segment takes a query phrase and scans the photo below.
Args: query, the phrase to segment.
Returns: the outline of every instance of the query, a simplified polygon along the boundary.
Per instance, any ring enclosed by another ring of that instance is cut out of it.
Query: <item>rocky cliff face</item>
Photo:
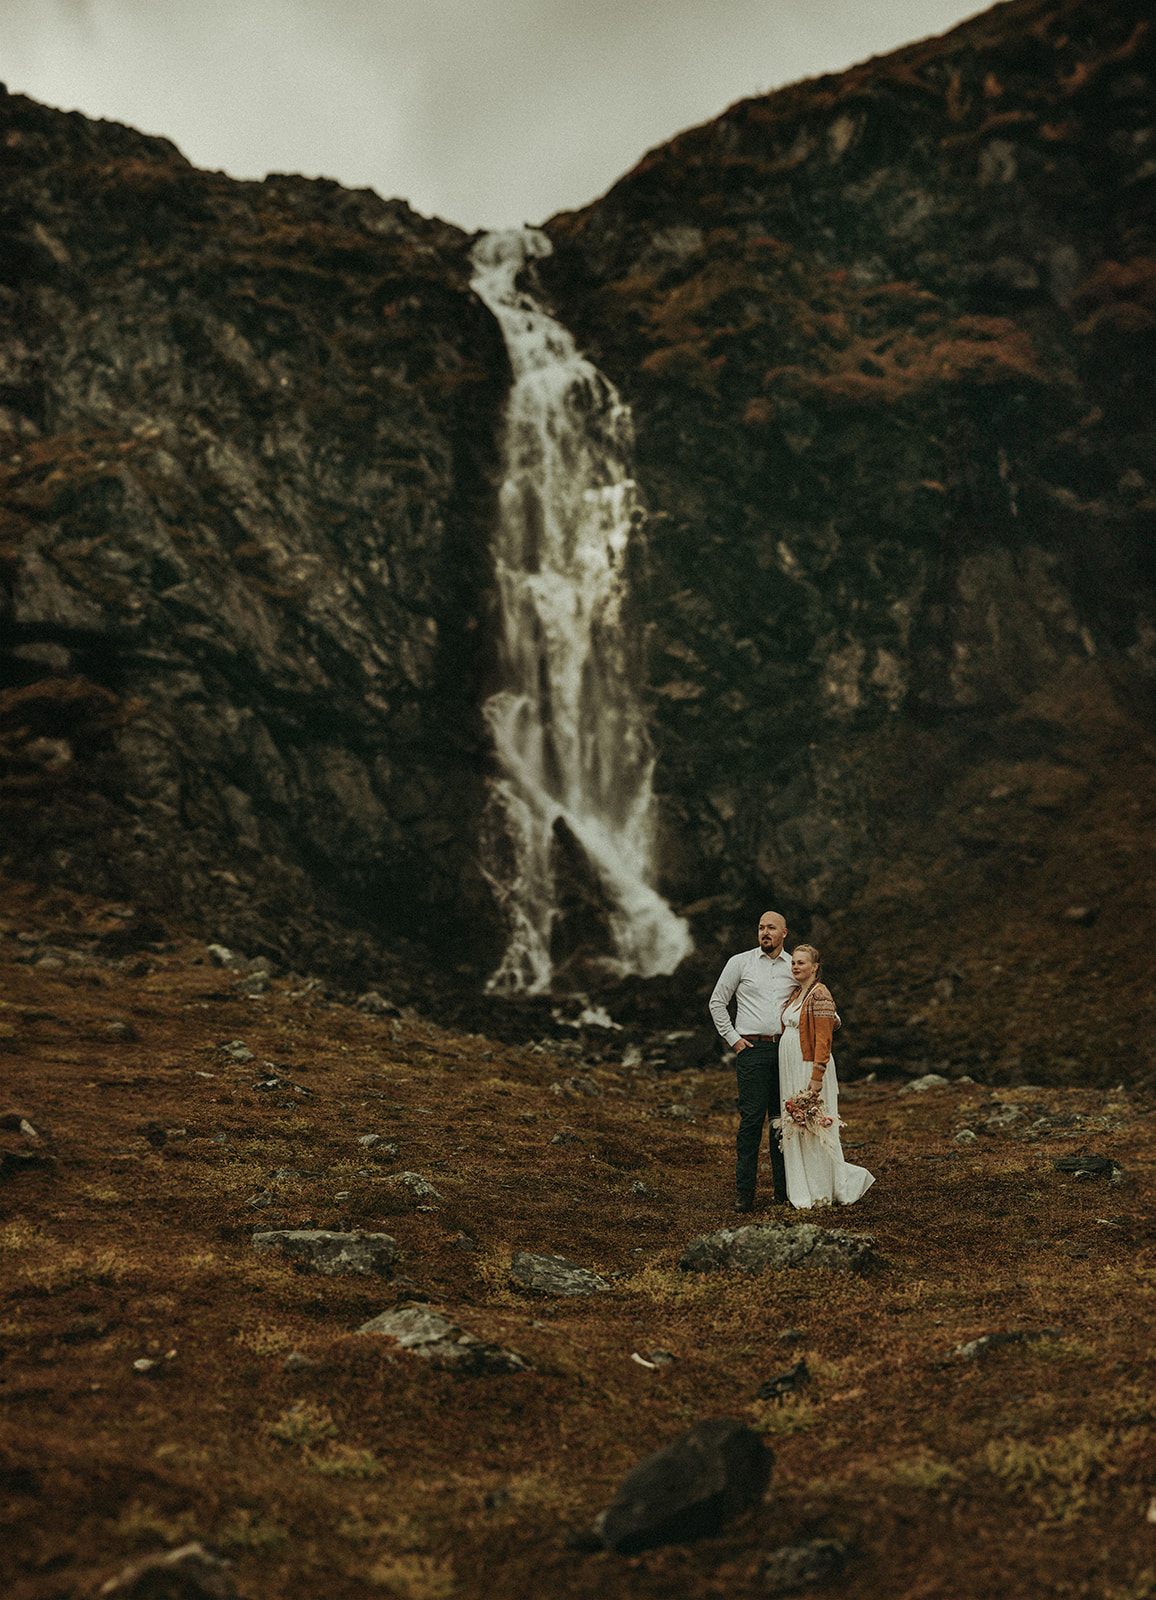
[[[1116,971],[1151,913],[1135,897],[1134,855],[1106,867],[1106,842],[1148,804],[1156,632],[1154,376],[1156,372],[1156,44],[1146,8],[1132,0],[1014,0],[957,30],[851,71],[749,101],[652,152],[599,203],[549,224],[557,253],[542,269],[551,294],[635,409],[639,474],[653,511],[638,587],[651,641],[651,686],[668,825],[670,888],[697,905],[699,941],[733,941],[768,899],[829,939],[843,970],[879,983],[887,963],[861,946],[880,933],[897,940],[925,986],[958,987],[948,952],[1003,935],[1022,956],[1072,937],[1055,916],[1111,902]],[[897,1031],[874,1017],[883,1055]],[[926,1056],[926,1042],[908,1031],[903,1046]]]
[[[1151,1022],[1142,955],[1151,927],[1156,610],[1153,371],[1156,342],[1154,32],[1139,0],[1012,0],[941,39],[740,105],[652,153],[595,206],[553,219],[539,287],[633,406],[649,525],[634,554],[637,625],[647,631],[666,891],[692,915],[701,953],[675,983],[617,998],[670,1024],[770,901],[829,948],[865,1060],[1001,1072],[1098,1070],[1109,1039],[1112,983]],[[249,185],[193,170],[165,143],[9,99],[0,106],[6,155],[3,294],[4,819],[8,865],[193,914],[255,949],[323,955],[334,916],[438,948],[459,907],[478,972],[502,941],[475,855],[486,760],[477,711],[487,685],[494,441],[509,372],[496,327],[468,289],[465,236],[373,195],[287,177]]]
[[[481,944],[499,938],[474,850],[483,766],[478,719],[495,426],[507,380],[503,341],[468,287],[465,235],[372,194],[286,176],[248,184],[193,169],[168,143],[11,97],[0,103],[0,139],[6,163],[0,308],[2,463],[4,853],[8,866],[192,916],[253,948],[321,960],[332,912],[438,945],[449,907],[458,906]]]

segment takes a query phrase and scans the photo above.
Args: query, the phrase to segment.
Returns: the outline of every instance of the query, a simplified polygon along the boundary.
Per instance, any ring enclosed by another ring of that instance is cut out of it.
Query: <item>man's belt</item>
[[[777,1042],[782,1035],[777,1034],[773,1035],[769,1034],[745,1034],[740,1036],[749,1043],[760,1042]]]

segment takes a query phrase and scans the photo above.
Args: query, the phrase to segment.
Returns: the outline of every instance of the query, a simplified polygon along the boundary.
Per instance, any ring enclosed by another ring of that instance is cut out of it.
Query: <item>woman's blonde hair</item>
[[[815,969],[809,984],[803,991],[803,997],[810,993],[813,988],[820,981],[822,974],[822,965],[820,953],[813,945],[804,943],[796,946],[791,955],[797,955],[801,953],[808,955],[814,964]]]

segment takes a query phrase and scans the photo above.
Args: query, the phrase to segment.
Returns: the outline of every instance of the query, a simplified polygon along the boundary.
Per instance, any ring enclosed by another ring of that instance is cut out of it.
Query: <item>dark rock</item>
[[[757,1390],[757,1397],[761,1400],[774,1400],[781,1403],[784,1398],[798,1393],[811,1381],[805,1358],[800,1360],[780,1374],[763,1382]]]
[[[831,1582],[842,1575],[848,1555],[847,1545],[835,1540],[814,1540],[802,1545],[784,1546],[770,1553],[762,1563],[761,1576],[764,1592],[773,1595],[789,1594]]]
[[[593,1527],[605,1548],[623,1555],[667,1544],[680,1544],[718,1535],[727,1522],[761,1501],[770,1477],[774,1457],[757,1434],[736,1419],[719,1418],[700,1421],[677,1441],[642,1460],[626,1475],[609,1507],[596,1518]]]
[[[1073,1156],[1053,1159],[1052,1164],[1056,1171],[1074,1174],[1078,1176],[1100,1176],[1113,1173],[1121,1170],[1120,1165],[1114,1159],[1095,1154],[1079,1154]]]
[[[400,1349],[432,1364],[468,1375],[510,1374],[532,1370],[530,1363],[516,1353],[483,1341],[427,1306],[418,1304],[399,1307],[375,1317],[358,1328],[358,1334],[382,1336],[393,1339]]]
[[[524,1289],[559,1297],[574,1297],[609,1291],[611,1286],[608,1281],[592,1271],[557,1255],[545,1255],[519,1251],[513,1255],[510,1275],[515,1284]]]
[[[206,1550],[200,1543],[193,1542],[170,1551],[148,1556],[128,1566],[101,1587],[99,1594],[111,1600],[236,1600],[237,1591],[229,1563]]]
[[[388,1276],[398,1252],[397,1240],[385,1233],[340,1232],[298,1230],[274,1230],[254,1233],[253,1246],[258,1253],[279,1252],[298,1265],[328,1275]]]
[[[683,1271],[708,1271],[726,1267],[749,1272],[758,1272],[773,1267],[825,1267],[838,1270],[863,1271],[873,1263],[875,1240],[872,1235],[819,1227],[815,1224],[803,1223],[798,1225],[750,1224],[733,1230],[727,1229],[691,1240],[678,1264]]]

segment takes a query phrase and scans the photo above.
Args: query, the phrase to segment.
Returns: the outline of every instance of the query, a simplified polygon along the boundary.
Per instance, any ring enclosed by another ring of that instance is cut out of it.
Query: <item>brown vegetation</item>
[[[4,1149],[46,1158],[0,1185],[3,1586],[12,1600],[84,1598],[134,1556],[198,1538],[233,1558],[242,1596],[507,1596],[701,1596],[758,1593],[761,1556],[798,1537],[845,1538],[857,1550],[841,1592],[852,1599],[1054,1594],[1136,1600],[1154,1593],[1151,1308],[1156,1247],[1151,1221],[1152,1117],[1143,1096],[1022,1085],[997,1097],[974,1083],[900,1096],[893,1085],[861,1083],[845,1092],[850,1152],[879,1178],[862,1204],[837,1221],[875,1233],[883,1263],[865,1278],[783,1271],[756,1278],[683,1276],[676,1262],[690,1237],[729,1223],[734,1086],[723,1072],[662,1078],[447,1032],[428,1020],[371,1018],[288,976],[251,1000],[179,930],[134,929],[128,908],[4,883],[1,907]],[[777,1458],[767,1506],[716,1540],[627,1559],[570,1548],[634,1460],[706,1415],[737,1415],[765,1433]],[[507,1378],[453,1378],[353,1332],[368,1316],[415,1297],[532,1361],[536,1372]],[[399,1240],[404,1256],[395,1282],[306,1276],[250,1248],[254,1226],[383,1228]],[[557,1251],[612,1276],[612,1293],[572,1302],[527,1301],[507,1280],[516,1248]],[[1088,1147],[1122,1164],[1121,1183],[1055,1173],[1051,1159]],[[813,1378],[801,1396],[775,1405],[754,1392],[803,1351]],[[1060,1330],[965,1361],[950,1352],[986,1332]],[[422,1210],[387,1181],[394,1170],[418,1170],[443,1198]],[[378,1164],[355,1141],[371,1131],[399,1144],[399,1158]],[[596,1097],[550,1092],[577,1070],[601,1089]],[[270,1068],[310,1093],[255,1090]],[[631,1360],[658,1346],[677,1358],[654,1372]],[[256,1059],[241,1065],[221,1047],[240,1037]],[[980,1130],[975,1146],[953,1142],[960,1123]],[[663,1115],[671,1104],[691,1109],[694,1123]]]

